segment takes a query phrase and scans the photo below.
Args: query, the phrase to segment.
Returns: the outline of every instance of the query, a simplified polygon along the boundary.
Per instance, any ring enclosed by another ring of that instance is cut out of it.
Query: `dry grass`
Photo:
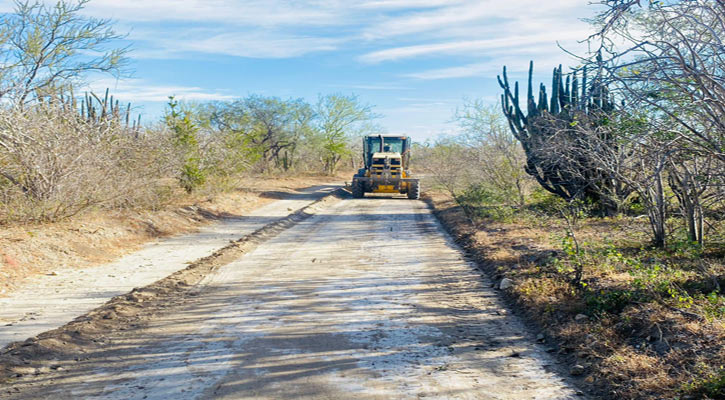
[[[638,219],[584,219],[576,234],[587,250],[583,253],[585,289],[576,289],[569,282],[570,274],[565,270],[567,258],[560,245],[565,231],[565,222],[550,217],[545,219],[527,214],[517,215],[509,222],[482,220],[472,223],[448,196],[440,193],[429,193],[428,198],[439,218],[496,281],[505,277],[514,280],[515,286],[504,294],[521,313],[541,328],[555,342],[558,356],[572,365],[584,365],[587,371],[581,378],[581,385],[596,397],[633,399],[656,398],[725,398],[725,375],[721,372],[725,362],[725,308],[720,309],[708,302],[705,295],[715,289],[709,279],[703,276],[700,260],[704,260],[713,276],[725,277],[725,270],[718,248],[705,253],[702,258],[694,257],[687,248],[656,251],[647,248],[647,233]],[[585,319],[574,319],[579,314],[588,315]]]

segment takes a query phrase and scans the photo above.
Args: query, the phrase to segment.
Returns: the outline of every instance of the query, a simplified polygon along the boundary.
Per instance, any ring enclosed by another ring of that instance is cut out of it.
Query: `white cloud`
[[[471,0],[463,2],[454,2],[435,9],[390,16],[374,23],[366,28],[365,35],[370,38],[382,38],[421,33],[430,35],[449,36],[454,32],[462,30],[470,34],[472,30],[494,28],[488,32],[498,34],[527,32],[532,24],[547,23],[547,30],[560,26],[548,24],[553,21],[560,21],[569,18],[574,10],[579,10],[587,4],[579,0],[564,0],[543,2],[539,0]],[[512,28],[502,32],[499,27],[510,24]]]
[[[102,78],[91,81],[84,90],[90,90],[97,94],[104,93],[107,87],[114,98],[124,101],[143,102],[168,102],[168,97],[172,95],[178,100],[197,101],[230,100],[236,97],[221,90],[210,90],[199,87],[184,86],[178,85],[161,85],[153,84],[141,79],[122,79],[118,80],[112,79]]]
[[[484,51],[496,49],[515,49],[522,46],[529,47],[536,44],[549,45],[554,45],[557,39],[582,37],[587,31],[576,30],[572,31],[560,31],[535,35],[521,36],[510,36],[492,39],[478,40],[467,40],[409,46],[393,48],[371,52],[359,57],[361,61],[369,63],[378,63],[383,61],[396,60],[423,56],[434,55],[470,54],[476,52],[483,56],[489,55]]]
[[[155,54],[146,54],[147,58],[156,58],[195,52],[200,53],[221,54],[240,57],[257,58],[285,58],[301,56],[309,53],[335,50],[342,41],[338,39],[291,36],[283,36],[267,32],[230,32],[203,38],[197,38],[165,39],[158,42],[163,52]]]
[[[344,84],[332,85],[334,84],[325,85],[328,87],[354,89],[376,91],[390,91],[405,90],[409,90],[412,88],[395,83],[373,83],[371,84]]]
[[[365,9],[379,9],[414,8],[428,8],[444,6],[450,6],[450,5],[463,3],[467,0],[371,0],[369,1],[365,1],[354,5],[354,7]]]
[[[407,78],[411,78],[419,80],[435,80],[457,78],[482,77],[494,77],[502,73],[503,66],[507,66],[507,70],[510,76],[513,73],[523,73],[529,70],[529,61],[533,58],[535,61],[534,69],[536,74],[547,73],[560,64],[566,64],[567,60],[572,62],[569,64],[575,64],[575,60],[562,54],[541,54],[531,58],[531,53],[525,56],[513,57],[499,57],[485,62],[473,63],[458,66],[426,70],[402,75]]]
[[[94,16],[129,21],[151,22],[172,21],[227,23],[239,26],[320,25],[335,24],[335,18],[339,16],[341,7],[331,6],[325,2],[305,1],[292,2],[280,0],[187,0],[182,1],[176,0],[94,0],[87,5],[85,13]]]
[[[430,80],[458,78],[495,74],[498,68],[490,63],[473,63],[467,65],[429,70],[407,74],[404,76],[411,78],[422,80]]]
[[[131,31],[129,38],[140,44],[131,56],[137,58],[184,58],[191,52],[257,58],[291,58],[313,53],[353,48],[357,44],[364,44],[370,51],[359,56],[360,61],[372,63],[441,54],[475,56],[475,52],[549,41],[587,37],[587,26],[573,18],[588,6],[580,0],[563,0],[543,2],[539,0],[366,0],[352,2],[340,0],[156,0],[93,0],[87,4],[84,14],[117,20],[119,31]],[[381,45],[390,43],[392,37],[399,46],[380,50]],[[42,0],[50,4],[56,0]],[[8,2],[0,0],[6,8]]]

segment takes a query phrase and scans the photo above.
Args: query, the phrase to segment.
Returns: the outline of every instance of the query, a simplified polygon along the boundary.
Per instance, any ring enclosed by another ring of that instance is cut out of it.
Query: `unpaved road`
[[[423,202],[400,199],[369,198],[341,200],[263,243],[240,258],[216,270],[183,300],[165,303],[148,322],[105,333],[99,344],[73,360],[63,361],[40,374],[24,376],[0,394],[0,398],[24,399],[33,398],[71,399],[84,398],[127,399],[225,398],[232,399],[410,399],[423,398],[478,399],[554,399],[581,398],[559,377],[545,367],[553,362],[533,342],[517,319],[506,314],[488,283],[451,243]]]
[[[21,341],[45,331],[56,328],[104,303],[113,297],[126,293],[134,288],[148,285],[186,267],[190,263],[227,245],[233,241],[310,204],[337,189],[332,185],[315,186],[290,193],[279,193],[285,197],[252,211],[243,217],[225,219],[216,224],[204,227],[196,233],[160,239],[112,263],[80,269],[64,269],[52,275],[41,275],[28,280],[22,287],[5,297],[0,297],[0,349],[13,341]]]

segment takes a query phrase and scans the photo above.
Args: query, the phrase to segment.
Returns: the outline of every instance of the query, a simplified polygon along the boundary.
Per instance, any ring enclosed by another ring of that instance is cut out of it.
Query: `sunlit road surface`
[[[147,326],[116,332],[102,351],[94,351],[74,366],[18,393],[18,398],[203,399],[547,399],[582,398],[546,366],[553,364],[514,317],[498,311],[503,308],[489,284],[452,243],[423,202],[397,198],[344,199],[285,231],[205,279],[202,291],[188,301],[164,308]]]

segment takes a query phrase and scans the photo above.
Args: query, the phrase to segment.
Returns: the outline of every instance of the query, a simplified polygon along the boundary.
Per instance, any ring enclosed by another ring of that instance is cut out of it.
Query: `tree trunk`
[[[656,247],[661,248],[665,247],[666,232],[665,228],[666,214],[666,209],[664,192],[662,182],[661,169],[657,169],[655,179],[655,186],[653,194],[654,203],[650,213],[650,219],[653,231],[653,243]]]

